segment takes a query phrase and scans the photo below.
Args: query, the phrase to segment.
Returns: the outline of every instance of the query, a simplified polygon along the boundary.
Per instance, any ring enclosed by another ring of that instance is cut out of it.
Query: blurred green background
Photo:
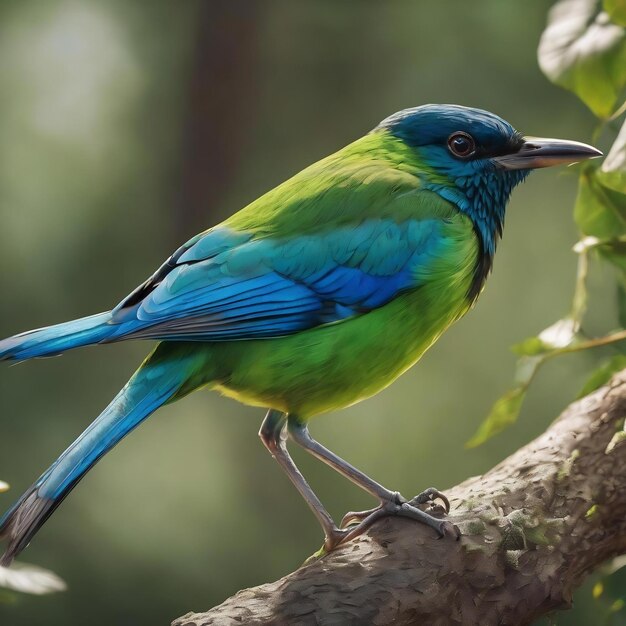
[[[452,102],[494,110],[526,133],[588,141],[595,121],[576,97],[551,85],[537,69],[536,48],[550,2],[440,2],[353,0],[188,0],[179,3],[159,0],[2,0],[0,10],[0,336],[108,309],[151,273],[179,243],[235,211],[298,170],[361,135],[394,110],[429,102]],[[207,609],[239,589],[284,575],[321,545],[318,524],[256,437],[263,413],[205,391],[161,410],[100,463],[52,517],[23,557],[58,572],[69,582],[68,592],[45,597],[18,595],[0,607],[1,625],[68,624],[112,625],[165,624],[186,611]],[[544,328],[568,310],[574,281],[576,229],[571,216],[577,178],[565,170],[538,171],[513,196],[493,275],[476,309],[444,336],[416,367],[376,398],[314,422],[311,429],[320,440],[388,486],[409,495],[431,484],[444,488],[484,471],[541,432],[577,392],[597,355],[583,354],[552,360],[533,385],[518,424],[478,450],[463,447],[496,398],[510,385],[515,360],[507,346]],[[139,342],[86,349],[0,371],[0,477],[13,485],[0,501],[4,510],[107,404],[151,347]],[[295,449],[294,456],[334,515],[371,504],[368,497]],[[592,304],[586,329],[591,334],[615,327],[611,270],[594,268],[591,278]],[[558,616],[558,624],[595,624],[599,613],[588,584],[577,594],[574,611]]]

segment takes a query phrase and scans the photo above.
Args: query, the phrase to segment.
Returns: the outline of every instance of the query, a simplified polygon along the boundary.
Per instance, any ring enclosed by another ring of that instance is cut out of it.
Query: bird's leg
[[[309,506],[322,527],[325,537],[325,550],[330,550],[339,544],[347,535],[349,531],[338,528],[334,521],[299,470],[290,456],[286,447],[287,429],[287,414],[271,409],[267,414],[262,424],[259,435],[263,443],[287,475]]]
[[[440,536],[444,536],[447,532],[458,538],[459,530],[449,522],[438,519],[419,509],[417,505],[432,502],[438,499],[443,502],[445,512],[449,512],[449,503],[446,497],[436,489],[430,488],[409,501],[397,492],[390,491],[339,457],[312,438],[306,425],[299,421],[293,416],[288,416],[288,431],[292,439],[312,455],[328,465],[379,500],[381,505],[371,510],[347,514],[342,521],[341,527],[352,521],[359,521],[357,525],[348,529],[348,533],[342,538],[341,542],[349,540],[361,534],[379,518],[390,515],[397,515],[412,518],[435,529]]]

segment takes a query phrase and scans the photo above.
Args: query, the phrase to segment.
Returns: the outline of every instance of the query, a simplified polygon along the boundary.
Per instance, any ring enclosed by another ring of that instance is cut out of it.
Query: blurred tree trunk
[[[181,186],[181,203],[176,215],[176,228],[175,239],[177,243],[222,218],[226,211],[218,206],[236,168],[245,143],[246,134],[252,123],[254,107],[250,107],[256,84],[258,48],[259,0],[203,0],[199,3],[196,48],[191,72],[188,109],[184,129],[184,157]]]
[[[529,624],[549,612],[571,606],[573,590],[606,559],[626,553],[626,434],[623,429],[626,412],[626,370],[622,371],[611,383],[568,407],[545,433],[481,477],[473,477],[448,491],[453,511],[449,518],[462,530],[461,541],[435,539],[431,530],[410,521],[389,517],[375,524],[367,534],[278,581],[242,591],[206,613],[189,614],[174,621],[172,626],[275,625],[445,625],[456,624],[489,626]]]

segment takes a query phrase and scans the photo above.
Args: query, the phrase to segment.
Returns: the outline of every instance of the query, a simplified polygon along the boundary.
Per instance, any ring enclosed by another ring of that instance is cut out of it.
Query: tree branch
[[[366,535],[275,582],[244,590],[205,613],[190,613],[174,621],[172,626],[281,625],[343,625],[476,624],[487,625],[526,624],[553,610],[570,607],[573,590],[607,558],[626,553],[626,434],[623,430],[626,407],[626,369],[604,387],[568,407],[545,433],[481,477],[473,477],[446,492],[452,503],[451,519],[462,531],[461,541],[435,539],[431,530],[412,521],[389,517],[375,524]]]

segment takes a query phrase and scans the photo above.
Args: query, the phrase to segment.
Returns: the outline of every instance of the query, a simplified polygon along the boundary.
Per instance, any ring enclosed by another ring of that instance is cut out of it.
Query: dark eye
[[[462,132],[455,132],[448,139],[448,147],[453,154],[459,157],[469,157],[475,150],[475,143],[473,139],[469,134]]]

